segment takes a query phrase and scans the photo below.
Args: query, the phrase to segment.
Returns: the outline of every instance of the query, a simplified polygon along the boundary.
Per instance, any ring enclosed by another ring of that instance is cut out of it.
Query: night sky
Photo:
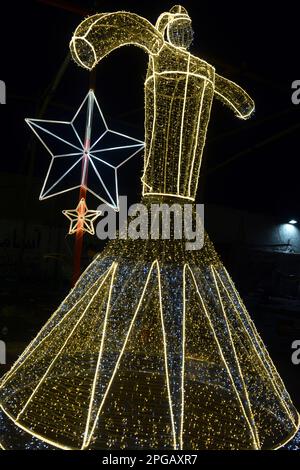
[[[264,7],[262,2],[235,2],[238,7],[232,2],[184,1],[180,3],[187,8],[193,21],[195,36],[191,52],[214,65],[217,71],[245,88],[256,103],[256,114],[246,123],[237,119],[216,100],[213,107],[199,188],[198,201],[225,205],[242,209],[274,214],[285,220],[292,217],[300,219],[299,190],[300,108],[291,103],[291,82],[300,78],[299,55],[298,51],[300,7],[291,6],[291,2],[271,3]],[[25,116],[35,118],[68,52],[68,45],[74,30],[87,14],[123,9],[132,11],[144,16],[154,23],[161,12],[170,8],[175,3],[166,0],[146,2],[134,1],[37,1],[26,0],[13,2],[7,7],[1,2],[1,50],[0,79],[7,83],[7,105],[0,108],[1,171],[26,175],[30,172],[29,149],[32,141],[31,132],[24,123]],[[104,113],[112,128],[143,139],[143,83],[146,73],[147,55],[136,47],[124,47],[115,52],[98,65],[96,93]],[[44,118],[67,120],[72,117],[89,88],[89,73],[70,62],[44,113]],[[139,179],[142,168],[141,156],[121,176],[121,194],[129,193],[132,200],[139,201],[141,190]],[[49,157],[42,146],[38,146],[33,162],[34,176],[42,182],[49,163]]]

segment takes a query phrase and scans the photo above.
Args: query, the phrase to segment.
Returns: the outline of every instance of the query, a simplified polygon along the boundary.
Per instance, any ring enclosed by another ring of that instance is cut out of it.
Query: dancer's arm
[[[115,49],[125,45],[135,45],[144,49],[147,53],[157,55],[164,44],[164,40],[162,34],[147,20],[133,13],[125,12],[114,12],[97,14],[86,19],[77,27],[70,44],[71,53],[74,60],[81,66],[90,70],[104,57]]]
[[[220,99],[224,104],[233,110],[237,117],[244,119],[248,119],[254,111],[255,107],[253,100],[250,97],[242,88],[233,82],[217,74],[215,76],[215,94],[216,98]]]

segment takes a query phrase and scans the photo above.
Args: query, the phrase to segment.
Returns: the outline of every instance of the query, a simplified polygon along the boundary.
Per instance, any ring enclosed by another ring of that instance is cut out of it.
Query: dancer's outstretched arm
[[[105,56],[117,48],[129,44],[138,46],[142,48],[149,54],[157,55],[165,43],[162,34],[147,20],[134,13],[124,12],[114,12],[97,14],[86,19],[77,27],[70,44],[71,53],[74,60],[81,66],[90,70]]]
[[[233,82],[215,73],[215,94],[216,98],[220,99],[224,104],[233,110],[237,117],[244,119],[248,119],[254,111],[255,107],[253,100],[250,97],[242,88]]]

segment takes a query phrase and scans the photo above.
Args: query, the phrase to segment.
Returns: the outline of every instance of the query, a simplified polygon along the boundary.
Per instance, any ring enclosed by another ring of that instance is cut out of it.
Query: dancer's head
[[[186,9],[179,5],[175,5],[177,6],[172,7],[169,12],[161,14],[158,20],[156,26],[164,35],[165,33],[167,39],[173,46],[184,49],[188,49],[190,46],[193,40],[194,33],[192,28],[191,19]]]

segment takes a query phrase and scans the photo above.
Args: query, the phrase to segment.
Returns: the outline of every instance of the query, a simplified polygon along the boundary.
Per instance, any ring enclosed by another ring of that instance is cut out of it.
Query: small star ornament
[[[70,235],[74,234],[79,231],[86,232],[92,235],[96,234],[95,233],[94,226],[93,222],[101,215],[101,211],[95,210],[90,210],[88,209],[84,198],[82,198],[79,203],[75,210],[63,210],[62,212],[70,221],[69,233]]]
[[[51,161],[40,195],[40,200],[46,199],[82,187],[115,210],[119,210],[118,169],[141,151],[144,147],[144,142],[121,133],[109,129],[94,93],[91,89],[73,118],[70,122],[34,119],[26,119],[27,123],[51,155]]]

